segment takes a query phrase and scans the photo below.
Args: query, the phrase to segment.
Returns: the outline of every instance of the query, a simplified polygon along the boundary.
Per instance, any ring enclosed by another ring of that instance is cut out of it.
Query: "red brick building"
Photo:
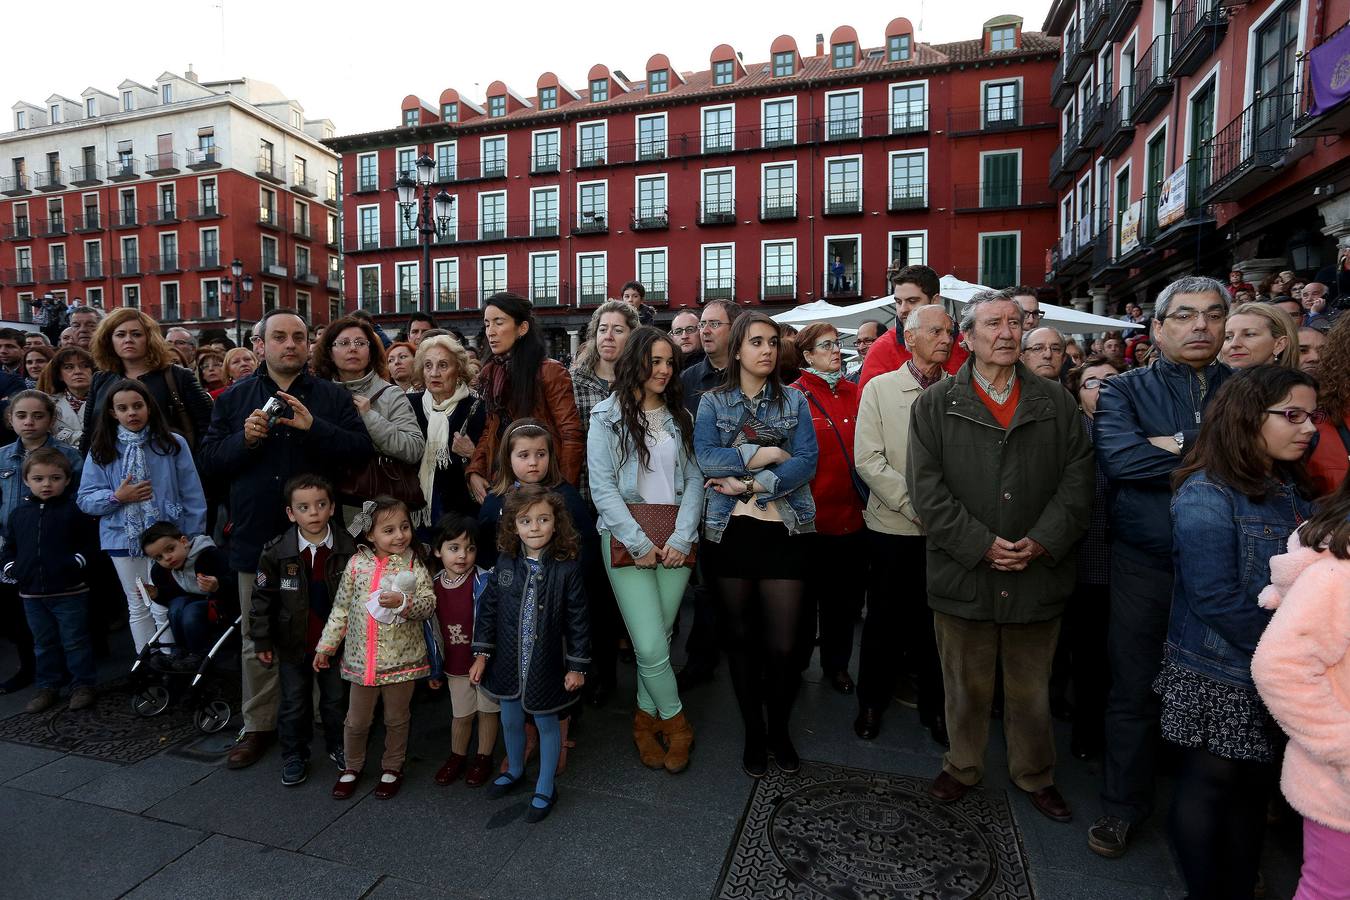
[[[113,93],[90,88],[76,100],[53,94],[43,106],[19,101],[13,107],[13,130],[0,136],[0,319],[31,319],[31,300],[49,293],[107,307],[138,306],[160,321],[188,326],[233,325],[240,289],[224,297],[222,287],[236,258],[253,281],[253,291],[237,310],[245,323],[256,321],[267,307],[296,306],[321,323],[340,309],[341,281],[336,156],[319,141],[334,134],[330,120],[305,118],[303,107],[270,85],[250,79],[209,82],[165,72],[150,87],[126,80]]]
[[[541,74],[530,97],[493,81],[482,104],[447,89],[432,104],[410,95],[402,104],[401,127],[326,141],[341,154],[347,298],[393,323],[420,306],[424,281],[432,295],[429,307],[448,320],[476,319],[481,298],[507,288],[532,298],[554,326],[572,329],[631,278],[645,283],[649,302],[674,310],[721,296],[775,308],[825,298],[845,300],[884,293],[886,265],[895,257],[998,286],[1041,274],[1046,248],[1054,241],[1054,198],[1045,177],[1058,123],[1048,95],[1059,41],[1022,30],[1020,18],[994,18],[968,41],[926,44],[906,19],[895,19],[868,41],[846,25],[806,49],[784,34],[747,62],[729,44],[718,45],[698,72],[682,71],[658,52],[635,78],[596,64],[576,90],[552,72]],[[425,274],[417,235],[401,216],[393,183],[424,153],[436,162],[434,193],[444,188],[454,199],[448,235],[437,239]]]
[[[1052,97],[1061,117],[1061,138],[1048,171],[1059,196],[1059,239],[1048,260],[1049,279],[1063,296],[1102,313],[1118,311],[1126,300],[1149,306],[1161,287],[1183,273],[1223,275],[1236,266],[1254,286],[1270,273],[1292,268],[1308,279],[1334,260],[1337,241],[1350,247],[1350,159],[1344,134],[1350,129],[1350,102],[1313,112],[1306,55],[1336,37],[1345,38],[1350,0],[1255,0],[1245,3],[1208,0],[1056,0],[1045,23],[1047,33],[1064,36],[1065,53],[1053,76]]]

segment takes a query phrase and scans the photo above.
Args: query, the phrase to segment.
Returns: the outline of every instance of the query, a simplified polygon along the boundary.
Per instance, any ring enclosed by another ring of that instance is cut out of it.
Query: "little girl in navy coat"
[[[539,774],[526,820],[532,823],[544,820],[559,797],[553,782],[562,745],[557,712],[572,704],[590,663],[589,629],[586,600],[578,557],[579,540],[561,496],[539,485],[524,485],[507,496],[497,543],[502,554],[481,597],[472,646],[476,658],[469,672],[470,680],[501,703],[501,723],[508,754],[508,770],[493,782],[493,796],[501,796],[516,788],[523,780],[525,743],[524,716],[530,712],[540,733]]]

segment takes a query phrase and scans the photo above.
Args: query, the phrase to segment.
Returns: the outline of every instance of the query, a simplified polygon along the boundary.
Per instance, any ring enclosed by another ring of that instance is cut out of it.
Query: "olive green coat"
[[[1075,545],[1088,526],[1094,474],[1093,452],[1074,400],[1060,384],[1035,375],[1018,362],[1015,376],[1021,380],[1021,395],[1010,426],[1005,432],[973,389],[973,358],[952,377],[929,388],[917,399],[912,412],[907,469],[911,501],[927,533],[927,591],[931,609],[968,620],[1020,623],[1043,621],[1060,615],[1075,583]],[[1020,572],[996,572],[983,558],[996,536],[1015,542],[1028,536],[1047,550]]]

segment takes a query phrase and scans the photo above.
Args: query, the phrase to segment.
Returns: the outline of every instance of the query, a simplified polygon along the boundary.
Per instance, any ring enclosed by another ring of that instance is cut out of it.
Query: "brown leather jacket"
[[[551,359],[545,359],[539,370],[535,405],[529,416],[544,422],[551,433],[559,456],[559,464],[564,478],[574,486],[578,484],[585,450],[585,439],[574,397],[571,377],[561,364]],[[500,437],[508,422],[501,422],[498,412],[488,411],[484,432],[466,469],[466,476],[476,474],[492,482],[496,473],[496,462]]]

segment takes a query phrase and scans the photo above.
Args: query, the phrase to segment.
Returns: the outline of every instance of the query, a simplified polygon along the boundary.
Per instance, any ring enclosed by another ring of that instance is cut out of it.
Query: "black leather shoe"
[[[755,740],[747,740],[743,755],[743,769],[747,775],[756,779],[764,777],[767,773],[768,759],[767,749],[762,738]]]
[[[854,693],[855,689],[855,684],[847,671],[841,670],[830,675],[827,680],[832,688],[841,694],[850,695]]]
[[[881,711],[875,708],[862,706],[854,722],[854,730],[856,735],[863,740],[874,740],[879,734],[881,726]]]
[[[792,774],[797,772],[800,768],[800,758],[787,733],[783,733],[770,740],[770,752],[779,769],[785,773]]]

